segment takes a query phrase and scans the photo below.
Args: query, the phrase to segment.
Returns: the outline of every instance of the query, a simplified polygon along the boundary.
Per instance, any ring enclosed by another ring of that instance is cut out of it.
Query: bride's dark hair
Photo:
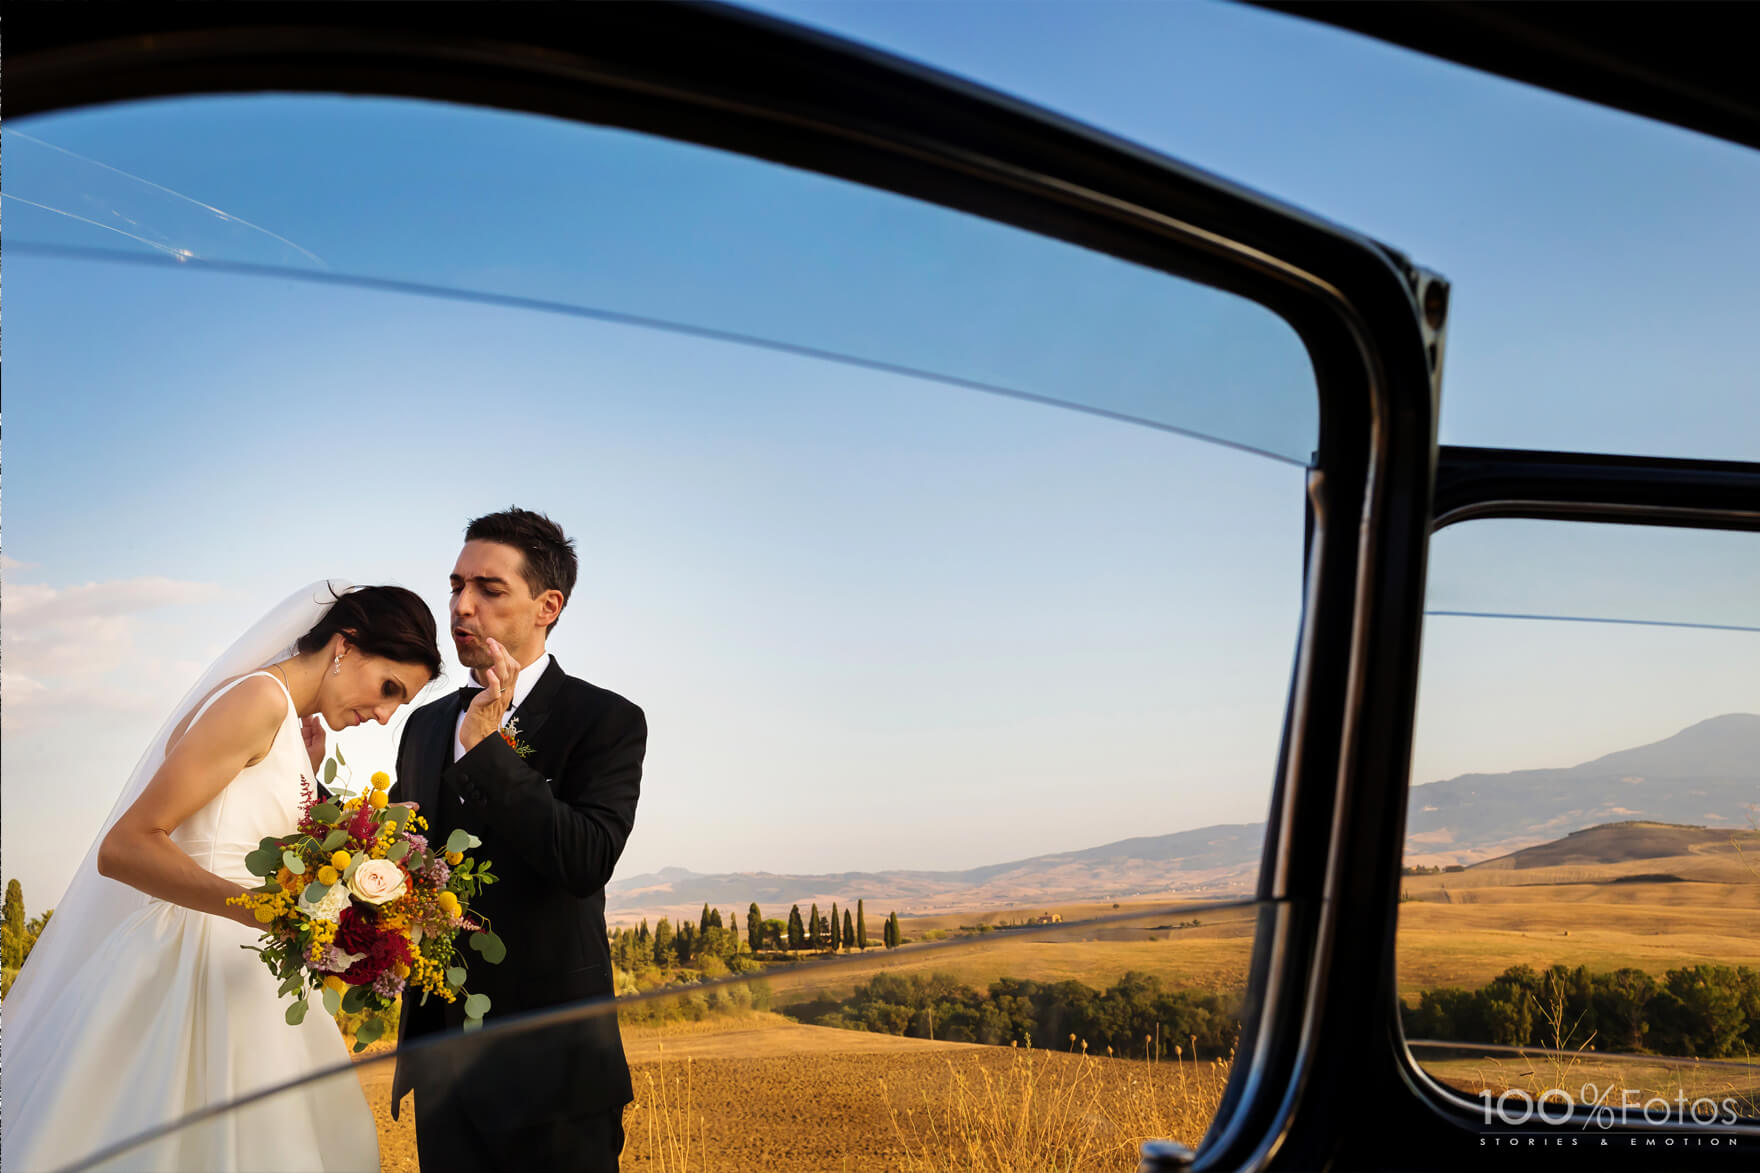
[[[358,586],[338,595],[333,592],[334,603],[316,625],[296,642],[296,650],[304,655],[322,648],[339,631],[364,653],[397,662],[421,665],[435,679],[441,674],[442,662],[437,643],[437,628],[430,610],[418,595],[400,586]]]

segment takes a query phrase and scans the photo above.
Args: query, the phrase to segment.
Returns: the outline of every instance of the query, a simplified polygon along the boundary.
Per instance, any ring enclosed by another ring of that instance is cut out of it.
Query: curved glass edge
[[[1276,313],[1238,295],[934,204],[725,152],[631,132],[506,112],[407,100],[291,95],[158,100],[34,117],[5,130],[9,246],[366,284],[499,301],[806,353],[1092,411],[1221,442],[1299,465],[1311,462],[1318,440],[1314,366],[1298,333]]]

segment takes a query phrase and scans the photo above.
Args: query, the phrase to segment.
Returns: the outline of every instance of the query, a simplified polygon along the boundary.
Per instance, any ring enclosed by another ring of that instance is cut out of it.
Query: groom
[[[496,1169],[616,1170],[623,1141],[622,1113],[633,1094],[614,1011],[498,1040],[492,1025],[515,1015],[614,995],[604,913],[604,890],[633,825],[647,734],[644,712],[629,700],[566,674],[545,646],[577,578],[574,545],[547,516],[513,508],[472,520],[450,579],[452,634],[460,661],[472,671],[473,685],[416,710],[401,736],[393,801],[417,801],[436,846],[461,827],[483,840],[472,856],[491,861],[498,880],[471,902],[506,945],[506,961],[494,966],[465,949],[469,991],[490,997],[489,1030],[399,1058],[391,1096],[394,1120],[405,1092],[413,1089],[420,1163],[424,1173]],[[463,1026],[462,1004],[405,997],[400,1038],[406,1045]]]

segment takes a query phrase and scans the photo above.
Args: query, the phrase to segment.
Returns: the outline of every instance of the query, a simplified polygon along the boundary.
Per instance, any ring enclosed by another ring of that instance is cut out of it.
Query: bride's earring
[[[340,667],[342,656],[339,654],[334,657],[331,676],[340,676]]]

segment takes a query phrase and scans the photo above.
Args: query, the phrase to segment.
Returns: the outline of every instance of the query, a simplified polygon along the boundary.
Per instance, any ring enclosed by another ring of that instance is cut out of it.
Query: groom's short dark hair
[[[577,580],[578,562],[572,540],[566,537],[561,527],[545,515],[516,507],[479,517],[469,522],[465,532],[465,541],[482,540],[498,542],[520,550],[524,556],[522,573],[533,595],[554,589],[562,594],[565,607]]]

